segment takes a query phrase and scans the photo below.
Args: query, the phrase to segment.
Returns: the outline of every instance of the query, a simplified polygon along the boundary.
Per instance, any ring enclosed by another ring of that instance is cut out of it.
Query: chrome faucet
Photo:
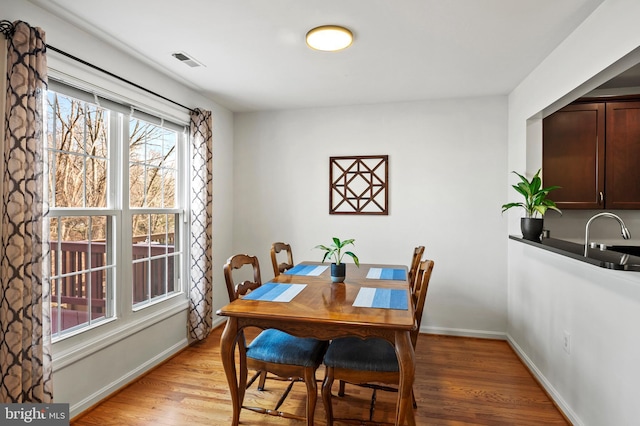
[[[585,243],[584,256],[588,256],[589,240],[589,234],[590,224],[596,219],[600,217],[606,217],[611,218],[617,220],[621,227],[621,234],[624,239],[630,239],[631,237],[629,231],[621,218],[615,214],[608,212],[603,212],[597,214],[593,216],[587,221],[585,229]]]

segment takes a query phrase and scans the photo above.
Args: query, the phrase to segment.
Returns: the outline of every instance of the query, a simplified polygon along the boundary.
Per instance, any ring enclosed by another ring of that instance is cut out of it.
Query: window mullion
[[[86,106],[83,110],[83,124],[84,128],[82,140],[83,168],[82,172],[83,174],[83,185],[82,189],[83,193],[83,207],[88,207],[87,198],[88,195],[87,190],[87,165],[88,161],[87,154],[88,156],[87,141],[87,135],[89,131],[88,126],[88,112]]]
[[[119,125],[117,135],[118,135],[117,146],[118,146],[116,163],[118,180],[115,184],[118,194],[117,199],[121,214],[121,218],[119,228],[122,231],[118,233],[118,252],[120,268],[117,291],[118,295],[119,305],[122,311],[121,316],[126,317],[131,316],[133,307],[132,289],[133,285],[132,270],[132,218],[129,197],[130,180],[129,175],[130,166],[129,161],[130,152],[129,151],[130,117],[120,113],[118,116],[118,121]]]

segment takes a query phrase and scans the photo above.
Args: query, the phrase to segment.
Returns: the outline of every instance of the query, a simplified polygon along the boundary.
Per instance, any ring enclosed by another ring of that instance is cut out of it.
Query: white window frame
[[[110,185],[108,198],[116,201],[99,212],[104,215],[113,214],[115,218],[115,225],[113,231],[121,239],[116,244],[114,256],[116,267],[114,291],[112,293],[115,311],[114,317],[54,339],[54,368],[63,368],[107,346],[180,312],[184,312],[188,305],[187,299],[188,295],[187,286],[189,252],[188,235],[190,235],[188,193],[189,178],[188,160],[190,148],[188,133],[188,113],[165,103],[154,101],[149,106],[147,96],[143,96],[122,84],[116,84],[91,72],[87,79],[86,71],[77,72],[86,79],[71,77],[68,73],[52,68],[50,63],[49,76],[71,86],[79,87],[83,90],[128,104],[135,104],[136,108],[157,117],[162,121],[169,120],[183,128],[181,146],[178,156],[179,172],[177,178],[182,198],[176,201],[178,208],[163,209],[162,213],[170,212],[180,215],[176,223],[176,231],[179,235],[182,250],[179,272],[181,279],[175,283],[176,291],[165,297],[155,299],[141,306],[133,307],[131,271],[131,228],[129,200],[123,201],[124,194],[128,195],[128,191],[121,191],[118,197],[118,186],[126,189],[128,182],[113,181],[116,185]],[[128,132],[123,124],[123,120],[128,120],[129,116],[121,115],[119,120],[111,120],[110,126],[116,126],[116,130],[123,141],[128,142]],[[117,156],[110,161],[111,170],[129,166],[129,159],[114,147]],[[84,209],[67,209],[67,213],[80,214]],[[118,176],[122,176],[121,170],[115,170]],[[52,214],[64,214],[61,210]],[[122,94],[117,97],[114,93]]]

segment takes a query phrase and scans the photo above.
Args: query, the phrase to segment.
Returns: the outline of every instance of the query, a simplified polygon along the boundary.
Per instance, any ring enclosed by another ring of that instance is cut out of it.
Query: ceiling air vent
[[[172,54],[172,56],[191,67],[196,67],[203,66],[203,64],[194,59],[187,54],[183,52],[177,52]]]

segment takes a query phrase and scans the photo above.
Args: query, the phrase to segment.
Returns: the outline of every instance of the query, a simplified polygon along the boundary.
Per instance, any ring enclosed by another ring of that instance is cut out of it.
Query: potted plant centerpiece
[[[359,267],[359,259],[352,251],[346,251],[345,247],[348,245],[354,245],[354,239],[349,239],[342,241],[336,237],[332,237],[333,242],[330,246],[320,245],[314,247],[325,251],[322,261],[323,263],[328,259],[332,259],[331,272],[331,278],[333,283],[343,283],[346,275],[346,264],[342,263],[342,258],[346,255],[350,256],[353,260],[355,264]]]
[[[525,211],[525,217],[521,218],[521,230],[524,239],[535,241],[539,241],[543,230],[543,217],[547,210],[551,209],[556,211],[562,213],[553,201],[547,198],[550,191],[560,188],[559,186],[551,186],[546,188],[542,188],[542,181],[539,175],[542,169],[539,169],[530,181],[525,177],[514,171],[521,181],[516,185],[511,185],[515,190],[524,197],[524,202],[514,202],[502,205],[502,213],[513,207],[522,207]]]

